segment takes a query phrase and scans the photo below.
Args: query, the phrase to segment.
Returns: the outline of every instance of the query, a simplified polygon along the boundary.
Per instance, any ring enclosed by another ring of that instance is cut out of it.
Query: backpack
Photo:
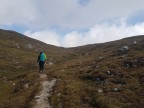
[[[40,56],[40,61],[45,61],[46,60],[46,56],[43,52]]]

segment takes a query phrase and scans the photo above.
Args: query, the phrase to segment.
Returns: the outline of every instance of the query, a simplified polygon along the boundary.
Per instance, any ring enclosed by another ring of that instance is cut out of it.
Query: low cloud
[[[55,32],[47,30],[43,31],[36,32],[26,31],[24,34],[32,38],[39,40],[48,44],[59,46],[61,46],[59,39],[61,37],[57,36],[59,35],[55,33]]]
[[[85,32],[73,31],[70,32],[65,34],[62,36],[57,33],[53,31],[45,30],[46,31],[32,32],[25,32],[25,35],[29,36],[29,37],[37,39],[42,41],[48,44],[56,45],[57,46],[70,47],[74,47],[84,45],[97,43],[101,43],[116,40],[121,39],[123,38],[132,36],[137,35],[144,35],[144,23],[134,24],[136,25],[131,25],[131,26],[126,23],[125,20],[119,20],[119,23],[117,23],[111,24],[106,22],[101,24],[97,24],[94,26],[90,28],[86,31]]]

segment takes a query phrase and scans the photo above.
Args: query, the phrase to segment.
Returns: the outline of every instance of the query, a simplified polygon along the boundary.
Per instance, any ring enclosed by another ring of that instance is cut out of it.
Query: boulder
[[[129,61],[126,61],[123,63],[124,67],[128,68],[132,68],[133,66],[133,62]]]
[[[25,90],[26,89],[29,88],[29,84],[28,83],[24,85]]]
[[[102,89],[98,89],[98,93],[103,93],[104,91]]]
[[[97,83],[98,82],[101,82],[101,79],[100,78],[96,78]]]
[[[136,45],[137,43],[137,41],[133,41],[133,45]]]
[[[51,62],[49,62],[50,67],[52,65],[54,64]]]
[[[119,92],[119,89],[118,88],[114,88],[113,87],[112,92]]]
[[[35,96],[35,99],[40,99],[40,96]]]

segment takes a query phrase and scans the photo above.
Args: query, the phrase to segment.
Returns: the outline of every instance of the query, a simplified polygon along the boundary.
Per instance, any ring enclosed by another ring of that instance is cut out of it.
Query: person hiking
[[[37,62],[38,64],[39,62],[39,72],[43,72],[44,70],[44,65],[47,58],[46,59],[46,54],[42,52],[41,51],[38,57]]]

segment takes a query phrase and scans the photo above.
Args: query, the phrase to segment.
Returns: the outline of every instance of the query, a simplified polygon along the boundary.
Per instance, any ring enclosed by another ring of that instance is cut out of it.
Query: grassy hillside
[[[68,53],[64,51],[64,48],[60,48],[50,45],[45,44],[39,41],[32,39],[29,38],[21,34],[17,33],[13,31],[0,30],[0,86],[0,108],[22,108],[29,107],[29,103],[30,101],[33,97],[35,93],[38,89],[39,84],[38,67],[37,65],[36,67],[37,55],[38,57],[40,51],[44,51],[47,54],[48,60],[54,63],[59,62],[62,60],[58,58],[61,58],[62,54]],[[30,87],[26,88],[27,84]],[[55,59],[59,59],[56,62]]]
[[[0,30],[0,86],[0,108],[29,108],[32,106],[31,101],[39,90],[39,76],[37,72],[38,68],[36,65],[37,56],[41,50],[46,53],[48,58],[46,67],[45,71],[48,76],[48,80],[55,78],[58,80],[54,88],[53,93],[50,99],[53,108],[144,108],[144,43],[144,36],[137,36],[116,41],[100,44],[96,44],[83,46],[75,48],[67,48],[67,49],[45,44],[39,41],[29,38],[18,33],[12,31],[8,31]],[[49,65],[50,62],[54,65]]]
[[[52,74],[59,79],[56,87],[55,85],[55,90],[51,99],[51,102],[54,108],[143,108],[144,106],[144,97],[143,99],[144,93],[144,36],[135,36],[137,37],[128,38],[112,42],[102,44],[98,44],[90,45],[74,48],[72,48],[73,52],[72,59],[55,66],[50,67],[48,74],[50,75]]]

